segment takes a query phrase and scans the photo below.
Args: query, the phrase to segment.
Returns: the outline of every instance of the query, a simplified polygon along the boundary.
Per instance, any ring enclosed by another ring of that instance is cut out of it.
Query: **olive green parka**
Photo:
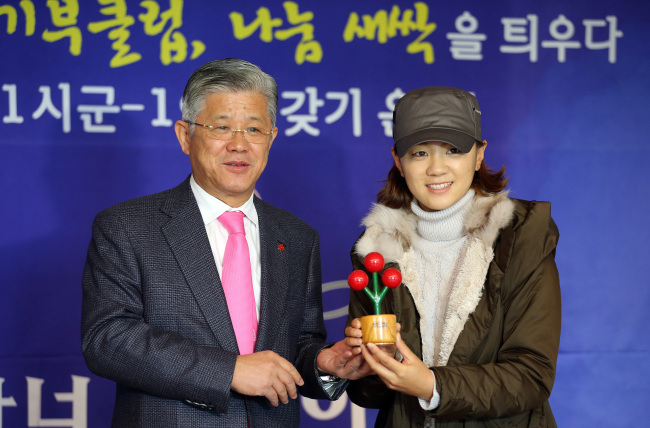
[[[441,404],[428,414],[435,419],[435,428],[522,427],[557,427],[548,401],[554,381],[559,344],[561,312],[559,278],[554,259],[559,233],[551,217],[549,203],[509,199],[506,192],[486,197],[476,195],[464,222],[469,238],[468,250],[461,271],[454,285],[443,331],[443,342],[433,370]],[[402,272],[403,285],[389,291],[382,302],[382,313],[394,313],[401,324],[401,336],[410,349],[422,360],[420,315],[408,283],[415,280],[410,244],[415,237],[417,219],[410,209],[392,209],[376,204],[363,222],[366,229],[351,251],[354,269],[363,269],[363,256],[372,251],[381,252],[387,262],[385,268],[396,267]],[[425,412],[416,398],[388,389],[376,375],[351,382],[347,392],[352,401],[359,406],[380,409],[375,427],[418,428],[425,426]],[[364,292],[351,290],[348,325],[353,318],[373,314],[373,305]]]

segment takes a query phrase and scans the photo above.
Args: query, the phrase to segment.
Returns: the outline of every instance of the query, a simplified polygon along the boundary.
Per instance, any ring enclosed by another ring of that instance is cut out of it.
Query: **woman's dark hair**
[[[394,209],[409,207],[413,199],[413,196],[408,188],[405,178],[401,176],[399,169],[393,164],[383,188],[378,192],[377,199],[378,203]],[[505,166],[495,172],[488,168],[483,160],[478,171],[475,172],[471,186],[476,193],[482,196],[487,196],[502,191],[506,186],[509,180],[505,176]],[[481,147],[484,143],[476,142],[477,147]]]

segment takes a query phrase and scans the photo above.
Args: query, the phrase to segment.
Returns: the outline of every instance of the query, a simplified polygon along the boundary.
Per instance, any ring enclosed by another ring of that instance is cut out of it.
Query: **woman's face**
[[[427,142],[412,147],[402,158],[398,157],[393,149],[392,153],[397,167],[404,178],[410,191],[422,209],[426,211],[436,211],[446,209],[460,200],[468,191],[472,183],[474,174],[479,168],[483,159],[487,144],[485,140],[480,148],[475,144],[470,152],[464,154],[450,144],[439,142]]]

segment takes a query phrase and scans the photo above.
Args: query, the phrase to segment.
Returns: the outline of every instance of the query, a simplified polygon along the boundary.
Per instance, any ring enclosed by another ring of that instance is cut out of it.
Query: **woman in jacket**
[[[362,346],[359,317],[373,313],[373,304],[362,291],[351,291],[346,343],[362,354],[376,374],[350,383],[347,391],[354,404],[369,408],[380,408],[375,427],[556,427],[548,401],[554,380],[559,343],[561,314],[559,280],[554,258],[559,233],[550,215],[550,203],[509,199],[503,170],[492,173],[483,162],[487,143],[481,139],[479,106],[475,96],[461,89],[442,87],[425,87],[408,92],[394,107],[394,165],[376,203],[363,221],[366,230],[352,249],[353,267],[361,270],[366,253],[380,252],[389,266],[401,270],[403,286],[390,290],[382,302],[381,313],[394,313],[401,326],[395,358],[372,344]]]

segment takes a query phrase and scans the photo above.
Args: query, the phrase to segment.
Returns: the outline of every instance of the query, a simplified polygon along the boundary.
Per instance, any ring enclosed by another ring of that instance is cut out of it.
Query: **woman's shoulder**
[[[530,236],[539,238],[543,236],[552,236],[559,237],[559,232],[557,226],[551,216],[551,203],[547,201],[543,201],[516,199],[512,199],[515,207],[513,221],[511,225],[518,235]]]
[[[555,253],[559,237],[559,231],[551,216],[551,206],[550,202],[516,199],[511,199],[514,205],[513,216],[509,225],[502,229],[495,250],[494,259],[503,271],[509,271],[525,277],[545,259]]]
[[[464,222],[465,229],[472,239],[479,239],[488,247],[492,247],[499,234],[502,229],[511,223],[514,212],[514,203],[508,196],[508,192],[502,192],[486,196],[476,195],[465,217]]]

